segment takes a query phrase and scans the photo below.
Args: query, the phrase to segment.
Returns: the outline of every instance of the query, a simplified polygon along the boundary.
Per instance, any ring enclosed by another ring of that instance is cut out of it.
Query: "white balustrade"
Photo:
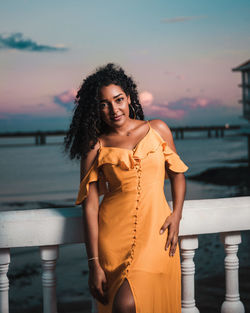
[[[250,197],[235,197],[231,198],[200,200],[185,200],[183,212],[179,230],[182,274],[182,313],[199,313],[195,305],[195,290],[194,286],[195,268],[193,260],[198,244],[197,236],[201,234],[222,233],[221,238],[224,243],[226,255],[225,259],[226,289],[225,301],[222,305],[221,313],[244,313],[244,307],[240,300],[239,291],[237,250],[241,241],[239,231],[250,230]],[[84,243],[84,236],[81,207],[39,209],[29,210],[7,211],[0,212],[0,313],[9,313],[8,295],[9,283],[6,275],[10,261],[9,249],[16,247],[27,247],[36,246],[40,247],[41,262],[43,270],[42,277],[43,291],[44,313],[56,313],[56,285],[55,268],[58,255],[58,246],[64,244]],[[92,312],[97,312],[93,302]]]
[[[8,295],[9,289],[9,281],[7,275],[8,270],[10,261],[10,253],[9,248],[3,248],[5,249],[0,249],[0,312],[3,313],[8,313],[9,311],[9,293]]]
[[[92,297],[91,302],[91,313],[98,313],[97,301]]]
[[[199,313],[199,311],[195,305],[195,269],[195,265],[193,260],[195,253],[195,251],[198,247],[198,235],[189,235],[191,236],[181,237],[180,240],[180,245],[182,260],[181,264],[182,278],[182,313]]]
[[[241,235],[238,231],[233,233],[221,233],[221,240],[224,244],[226,256],[224,261],[225,265],[225,277],[226,289],[225,300],[222,305],[221,309],[221,313],[244,313],[245,311],[243,303],[240,301],[239,288],[239,280],[238,275],[239,261],[237,256],[238,246],[241,242]]]
[[[57,311],[56,294],[56,278],[55,271],[56,263],[58,256],[58,247],[57,245],[55,246],[41,246],[40,249],[40,253],[42,261],[42,265],[43,271],[42,275],[43,297],[43,308],[45,313],[56,313]]]

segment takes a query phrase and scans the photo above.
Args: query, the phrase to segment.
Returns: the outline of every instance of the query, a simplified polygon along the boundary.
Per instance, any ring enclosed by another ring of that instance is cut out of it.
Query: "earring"
[[[132,103],[129,103],[129,107],[132,109],[134,117],[133,115],[133,119],[136,119],[136,115],[134,107],[130,104]]]

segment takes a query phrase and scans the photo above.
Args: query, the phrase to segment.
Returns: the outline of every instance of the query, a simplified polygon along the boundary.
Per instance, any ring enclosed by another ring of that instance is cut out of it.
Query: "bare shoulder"
[[[81,175],[81,181],[86,174],[94,162],[96,157],[97,157],[98,151],[100,146],[98,141],[94,147],[94,148],[89,151],[86,157],[86,158],[81,157],[81,163],[80,167]]]
[[[176,150],[172,133],[170,129],[167,124],[163,121],[159,119],[154,119],[156,120],[151,120],[149,121],[151,126],[159,133],[163,140],[165,140],[168,145],[169,145],[172,150],[176,152]]]

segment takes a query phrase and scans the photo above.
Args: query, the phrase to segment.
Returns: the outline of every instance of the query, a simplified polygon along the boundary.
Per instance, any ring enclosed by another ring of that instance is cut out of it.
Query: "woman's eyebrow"
[[[114,99],[122,95],[121,93],[117,95],[112,98]],[[109,100],[103,99],[99,102],[107,101]]]

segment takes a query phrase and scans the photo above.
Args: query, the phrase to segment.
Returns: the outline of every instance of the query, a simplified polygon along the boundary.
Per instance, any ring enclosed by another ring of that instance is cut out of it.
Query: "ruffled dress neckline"
[[[148,120],[147,119],[147,123],[149,127],[146,134],[140,139],[134,147],[133,149],[126,148],[120,147],[108,146],[104,146],[100,145],[100,147],[99,151],[103,149],[114,149],[123,150],[135,153],[135,152],[139,146],[141,142],[142,142],[144,141],[151,131],[151,127],[152,128]]]

